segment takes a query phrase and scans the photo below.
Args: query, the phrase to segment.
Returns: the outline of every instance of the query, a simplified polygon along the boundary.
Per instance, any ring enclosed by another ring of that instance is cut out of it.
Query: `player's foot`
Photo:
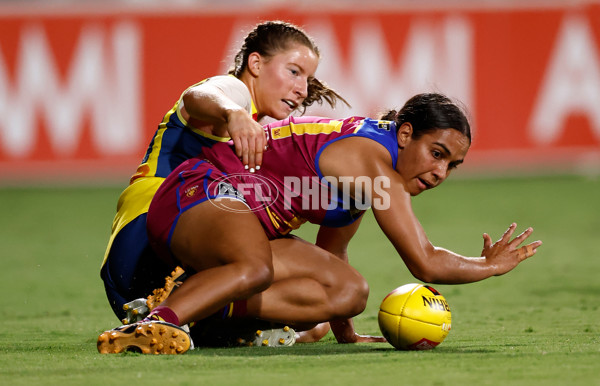
[[[166,299],[171,293],[175,289],[181,285],[186,278],[185,270],[178,266],[171,274],[171,275],[165,278],[165,286],[154,290],[153,293],[146,298],[139,298],[123,305],[123,308],[126,313],[126,317],[122,320],[123,324],[131,324],[143,320],[149,313]]]
[[[189,350],[192,345],[190,336],[183,328],[170,323],[159,321],[142,321],[137,323],[121,326],[112,330],[103,332],[98,338],[97,345],[98,350],[101,354],[118,353],[129,351],[139,352],[145,354],[182,354]]]
[[[147,299],[143,298],[134,299],[134,300],[123,305],[123,309],[126,313],[126,317],[121,320],[124,325],[134,323],[142,320],[148,315],[150,311],[146,303]]]
[[[294,330],[287,326],[282,327],[284,328],[279,328],[263,330],[257,330],[252,334],[239,337],[236,342],[243,346],[260,346],[277,347],[290,346],[294,345],[296,339]]]
[[[278,347],[291,346],[295,343],[296,337],[295,331],[291,328],[287,326],[259,320],[245,319],[225,319],[207,318],[197,323],[194,327],[190,329],[191,335],[196,346],[203,347],[228,347],[251,346],[261,346]]]
[[[180,286],[187,277],[186,273],[181,267],[177,266],[170,276],[165,278],[165,286],[162,288],[155,289],[152,294],[147,297],[146,303],[149,311],[151,311],[163,302],[171,293],[175,289]]]

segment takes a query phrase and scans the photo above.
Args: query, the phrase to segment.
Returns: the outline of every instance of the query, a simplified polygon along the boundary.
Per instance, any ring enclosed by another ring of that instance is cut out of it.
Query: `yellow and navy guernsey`
[[[129,186],[124,190],[119,198],[116,215],[113,221],[111,236],[105,254],[103,264],[105,264],[116,235],[129,223],[141,215],[147,213],[151,201],[159,187],[170,172],[186,160],[195,157],[206,147],[211,147],[216,143],[229,141],[229,138],[215,136],[193,127],[181,116],[182,97],[186,91],[211,79],[211,77],[191,86],[183,92],[171,110],[167,112],[154,135],[144,157],[135,174],[131,177]],[[257,120],[257,112],[253,101],[249,101],[253,119]]]

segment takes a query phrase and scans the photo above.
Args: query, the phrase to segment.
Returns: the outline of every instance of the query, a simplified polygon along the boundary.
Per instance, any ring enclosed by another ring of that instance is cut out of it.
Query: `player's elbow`
[[[430,244],[427,245],[421,250],[412,254],[402,255],[403,259],[408,269],[415,278],[425,283],[438,283],[443,277],[444,273],[441,265],[435,254],[436,252],[435,248]]]
[[[203,88],[196,87],[192,87],[184,92],[181,98],[184,107],[186,112],[192,117],[198,119],[207,119],[207,114],[206,107],[212,99],[210,94]]]
[[[191,108],[190,107],[193,105],[195,97],[194,90],[192,89],[187,89],[182,96],[182,100],[185,107],[186,105],[186,110]]]
[[[409,270],[414,277],[422,282],[427,283],[438,283],[439,276],[435,268],[429,264],[422,263],[420,264],[413,264],[408,266]]]

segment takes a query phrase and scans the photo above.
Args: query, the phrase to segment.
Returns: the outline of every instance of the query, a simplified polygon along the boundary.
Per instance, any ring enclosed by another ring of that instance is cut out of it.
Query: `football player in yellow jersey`
[[[124,304],[148,295],[156,288],[163,287],[165,278],[172,271],[155,254],[149,245],[146,230],[146,214],[152,198],[166,176],[182,162],[197,155],[203,147],[232,139],[237,154],[250,171],[260,168],[266,141],[264,129],[257,121],[264,117],[283,119],[296,110],[302,110],[313,103],[327,101],[333,108],[338,100],[347,101],[314,77],[319,61],[319,51],[313,40],[301,29],[291,24],[278,21],[268,21],[257,25],[247,36],[228,75],[211,77],[186,89],[160,124],[136,173],[132,176],[130,184],[120,196],[110,238],[101,271],[108,299],[115,314],[121,319],[125,318]]]

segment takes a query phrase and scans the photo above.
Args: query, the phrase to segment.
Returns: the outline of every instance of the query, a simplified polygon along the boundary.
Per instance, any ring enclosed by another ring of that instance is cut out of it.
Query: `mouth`
[[[298,106],[298,104],[291,100],[285,99],[282,100],[282,101],[289,106],[291,110],[295,110]]]
[[[423,190],[425,190],[430,189],[434,187],[434,184],[426,180],[421,178],[417,178],[418,183],[420,188]]]

